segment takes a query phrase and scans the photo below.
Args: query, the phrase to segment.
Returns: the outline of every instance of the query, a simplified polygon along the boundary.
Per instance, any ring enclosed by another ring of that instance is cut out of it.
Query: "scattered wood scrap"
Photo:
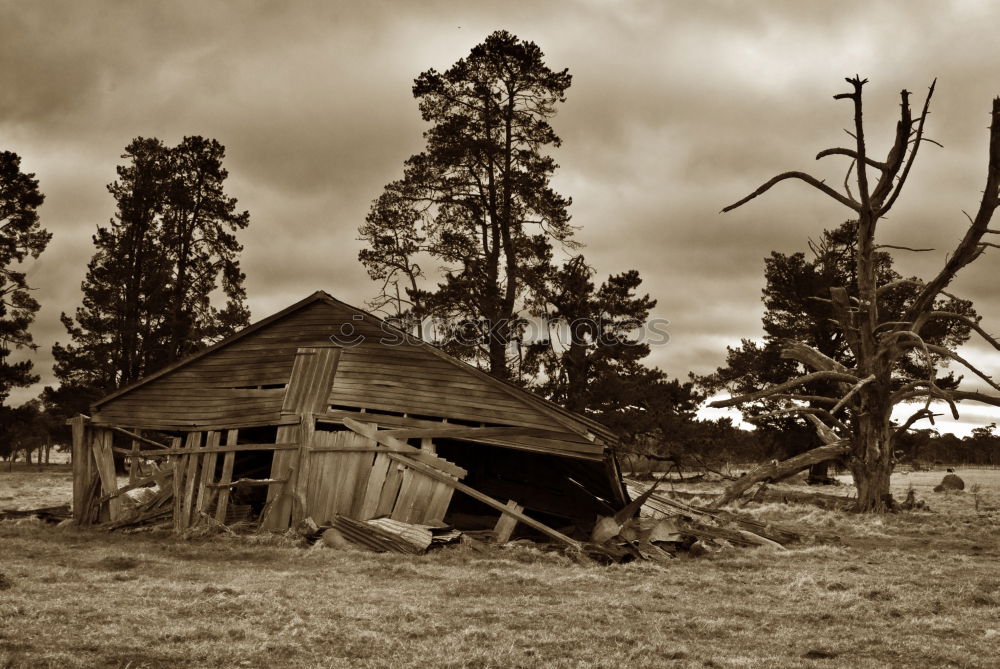
[[[30,509],[6,509],[0,510],[0,520],[13,519],[36,518],[44,522],[48,522],[57,523],[72,517],[71,511],[69,505],[60,505]]]
[[[718,545],[722,540],[732,545],[755,546],[767,546],[773,548],[783,548],[789,544],[800,542],[807,536],[818,541],[836,541],[840,539],[834,535],[785,523],[781,524],[763,521],[727,510],[720,510],[692,505],[672,497],[665,492],[650,492],[651,488],[640,482],[626,479],[625,482],[630,495],[635,499],[644,494],[646,498],[642,506],[641,514],[656,519],[671,520],[676,528],[676,533],[684,538],[680,541],[673,541],[677,548],[689,548],[696,542],[709,546]]]

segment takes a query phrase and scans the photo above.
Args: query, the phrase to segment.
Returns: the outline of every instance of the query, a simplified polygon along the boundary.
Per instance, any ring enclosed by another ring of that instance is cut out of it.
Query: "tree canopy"
[[[34,174],[21,172],[19,155],[3,150],[0,154],[0,405],[6,400],[13,388],[29,386],[38,380],[30,360],[10,362],[9,357],[14,349],[36,349],[29,328],[40,306],[31,294],[21,263],[29,258],[38,258],[51,239],[51,234],[42,228],[37,210],[45,200]]]
[[[567,243],[572,235],[567,209],[571,201],[555,192],[549,184],[557,163],[543,151],[561,143],[549,122],[572,80],[568,72],[550,69],[539,46],[498,30],[442,74],[432,69],[418,75],[412,88],[422,117],[431,126],[424,134],[426,149],[406,160],[402,178],[387,185],[375,202],[360,231],[367,247],[358,255],[372,277],[383,284],[382,296],[373,305],[396,315],[435,316],[445,327],[457,330],[479,329],[476,346],[467,335],[449,352],[484,363],[490,373],[500,378],[509,378],[508,348],[517,330],[517,317],[526,295],[540,285],[550,264],[553,243]],[[421,262],[438,264],[431,270]]]
[[[61,315],[72,343],[54,345],[55,373],[64,386],[61,392],[47,390],[48,400],[58,402],[78,398],[84,402],[134,381],[237,330],[249,322],[239,258],[242,248],[234,234],[249,224],[249,213],[237,210],[236,201],[225,193],[224,147],[215,140],[193,136],[170,148],[157,138],[136,138],[126,148],[117,178],[108,188],[116,203],[116,214],[107,226],[99,226],[93,238],[96,249],[82,286],[84,299],[74,316]],[[220,289],[227,302],[221,309],[212,304],[212,296]]]

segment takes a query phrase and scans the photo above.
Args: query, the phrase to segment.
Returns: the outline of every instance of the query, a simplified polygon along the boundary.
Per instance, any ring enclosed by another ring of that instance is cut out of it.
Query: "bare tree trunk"
[[[893,457],[888,415],[892,408],[888,405],[880,411],[871,409],[860,417],[852,457],[848,460],[857,490],[857,499],[856,510],[860,512],[881,512],[891,509],[893,505],[890,489],[890,479],[893,468]]]

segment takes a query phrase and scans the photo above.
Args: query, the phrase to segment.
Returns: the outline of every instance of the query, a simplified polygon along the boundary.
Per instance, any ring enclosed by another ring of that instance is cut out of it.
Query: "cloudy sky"
[[[823,148],[846,145],[851,106],[831,99],[855,72],[869,79],[866,114],[871,149],[884,153],[891,137],[900,89],[908,88],[921,98],[934,77],[939,78],[928,132],[944,149],[927,145],[891,218],[880,227],[880,242],[937,248],[926,254],[901,254],[896,265],[907,275],[934,272],[965,229],[963,210],[974,211],[985,176],[987,127],[991,97],[1000,94],[1000,5],[988,2],[812,2],[520,1],[276,2],[0,2],[0,148],[17,152],[47,197],[40,216],[55,238],[29,275],[43,306],[35,326],[37,371],[52,384],[50,345],[67,339],[57,317],[78,304],[93,231],[114,213],[107,189],[124,146],[135,136],[156,136],[171,144],[192,133],[213,137],[227,146],[228,190],[251,215],[251,226],[242,236],[250,308],[257,320],[320,288],[359,306],[376,290],[356,260],[358,226],[383,186],[400,175],[403,160],[421,149],[423,126],[410,91],[413,78],[428,68],[445,69],[493,30],[504,28],[541,46],[552,69],[569,68],[574,82],[553,124],[562,139],[556,188],[574,200],[571,213],[588,258],[602,275],[636,267],[670,327],[671,342],[654,350],[653,362],[675,376],[710,372],[723,361],[725,346],[760,334],[763,258],[772,250],[792,252],[847,217],[847,210],[801,184],[787,183],[732,214],[717,213],[780,170],[806,169],[836,185],[842,182],[845,161],[812,159]],[[954,283],[954,292],[973,299],[988,329],[1000,330],[999,255],[995,250]],[[964,351],[993,371],[1000,371],[1000,356],[976,344]],[[989,415],[969,405],[962,417],[974,422]],[[11,398],[15,402],[34,396],[34,387]]]

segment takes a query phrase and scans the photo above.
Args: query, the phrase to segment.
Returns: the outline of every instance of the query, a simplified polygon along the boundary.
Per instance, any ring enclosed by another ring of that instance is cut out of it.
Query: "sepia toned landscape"
[[[993,34],[1000,8],[975,0],[873,6],[860,2],[468,2],[76,2],[0,3],[0,648],[0,667],[996,667],[1000,656],[1000,300],[995,279],[1000,242],[1000,55]]]

